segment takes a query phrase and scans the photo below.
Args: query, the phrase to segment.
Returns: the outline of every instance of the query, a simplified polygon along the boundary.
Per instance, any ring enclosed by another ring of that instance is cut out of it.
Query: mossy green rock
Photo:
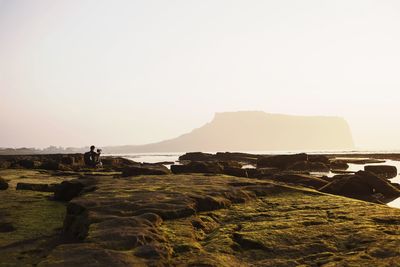
[[[138,266],[142,265],[157,266],[396,266],[400,260],[400,210],[380,205],[322,193],[309,189],[278,184],[274,182],[220,175],[184,175],[143,176],[119,179],[107,176],[97,181],[97,190],[73,199],[68,205],[66,219],[64,223],[64,233],[75,239],[76,243],[58,246],[38,266],[69,266],[83,264],[87,266],[106,266],[113,262],[118,266]]]
[[[300,186],[291,186],[280,180],[263,180],[212,174],[158,175],[146,175],[120,178],[115,172],[61,172],[18,169],[0,171],[1,175],[10,186],[8,190],[0,191],[1,202],[0,207],[0,266],[38,266],[42,267],[77,266],[293,266],[400,266],[400,210],[386,206],[328,194]],[[52,184],[65,181],[90,183],[94,191],[84,190],[68,203],[51,200],[52,193],[21,190],[15,190],[17,183]]]

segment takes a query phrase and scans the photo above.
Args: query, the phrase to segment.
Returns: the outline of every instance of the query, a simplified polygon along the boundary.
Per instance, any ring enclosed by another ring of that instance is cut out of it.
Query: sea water
[[[105,156],[117,156],[122,157],[138,162],[154,163],[163,162],[172,162],[176,163],[181,155],[186,154],[183,152],[172,152],[170,153],[138,153],[116,154],[105,154]],[[340,152],[318,152],[312,151],[314,152],[306,152],[312,154],[347,154],[352,154],[361,153],[365,154],[370,153],[396,153],[394,152],[379,152],[373,151],[367,152],[363,151]],[[383,163],[365,164],[368,165],[389,165],[396,166],[399,171],[400,169],[400,161],[389,160],[385,160],[385,162]],[[350,171],[355,172],[363,170],[365,165],[361,164],[349,164],[349,168],[345,171]],[[275,152],[261,151],[253,152],[245,152],[243,153],[258,154],[288,154],[299,153],[297,152]],[[389,206],[393,207],[400,208],[400,198],[397,199],[387,204]],[[400,184],[400,173],[398,173],[398,176],[390,180],[391,182]],[[330,172],[328,173],[318,173],[331,177],[336,174]],[[169,168],[170,164],[164,164]],[[214,152],[207,152],[210,153],[216,153]]]

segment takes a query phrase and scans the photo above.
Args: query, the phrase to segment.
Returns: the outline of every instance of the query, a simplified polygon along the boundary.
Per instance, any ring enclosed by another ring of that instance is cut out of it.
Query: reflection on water
[[[177,162],[179,157],[185,153],[179,152],[177,153],[143,153],[121,154],[105,154],[105,156],[118,156],[122,157],[138,162],[156,163],[161,162]],[[383,163],[377,163],[361,165],[362,164],[349,164],[347,171],[356,172],[364,169],[365,165],[388,165],[396,166],[399,171],[400,169],[400,161],[387,160]],[[388,202],[388,206],[400,208],[400,198],[399,198],[389,203]],[[393,182],[400,184],[400,175],[390,180]],[[247,152],[245,153],[262,154],[273,154],[270,152]],[[329,178],[337,174],[330,172],[328,173],[318,173],[320,174],[327,175]],[[356,152],[349,152],[349,154],[354,153],[358,153]],[[167,168],[171,164],[166,164]],[[246,167],[252,167],[250,164]],[[209,153],[215,153],[214,151]],[[275,152],[274,154],[279,154]]]
[[[387,165],[396,166],[397,170],[399,171],[400,169],[400,161],[386,160],[387,161],[383,163],[365,164],[368,165]],[[350,168],[347,170],[356,172],[360,170],[364,170],[364,166],[366,165],[349,164]],[[400,198],[397,199],[387,204],[389,206],[393,207],[400,208]],[[399,173],[398,173],[397,177],[390,179],[391,182],[400,184],[400,177]]]
[[[179,156],[183,155],[185,153],[133,153],[131,154],[105,154],[105,156],[117,156],[122,157],[138,162],[154,163],[163,162],[174,162],[178,161]]]

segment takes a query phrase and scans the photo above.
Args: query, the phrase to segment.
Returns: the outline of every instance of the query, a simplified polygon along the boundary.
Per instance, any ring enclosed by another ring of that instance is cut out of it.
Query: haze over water
[[[210,121],[216,111],[259,110],[275,113],[302,115],[327,115],[343,117],[349,122],[357,149],[400,149],[399,99],[400,25],[400,3],[396,1],[324,1],[318,0],[296,1],[240,1],[236,0],[176,1],[102,1],[0,0],[0,147],[46,147],[50,145],[79,147],[94,144],[102,146],[109,145],[142,144],[164,140],[185,133]]]

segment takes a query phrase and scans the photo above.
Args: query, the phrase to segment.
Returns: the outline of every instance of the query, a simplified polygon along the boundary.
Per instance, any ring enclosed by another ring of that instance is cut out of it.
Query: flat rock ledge
[[[69,243],[59,245],[39,263],[38,267],[60,266],[327,266],[400,266],[400,210],[380,205],[318,192],[312,189],[283,185],[278,182],[211,174],[186,174],[182,175],[158,175],[117,178],[106,176],[96,179],[95,191],[88,192],[73,199],[67,204],[67,213],[62,231]]]

